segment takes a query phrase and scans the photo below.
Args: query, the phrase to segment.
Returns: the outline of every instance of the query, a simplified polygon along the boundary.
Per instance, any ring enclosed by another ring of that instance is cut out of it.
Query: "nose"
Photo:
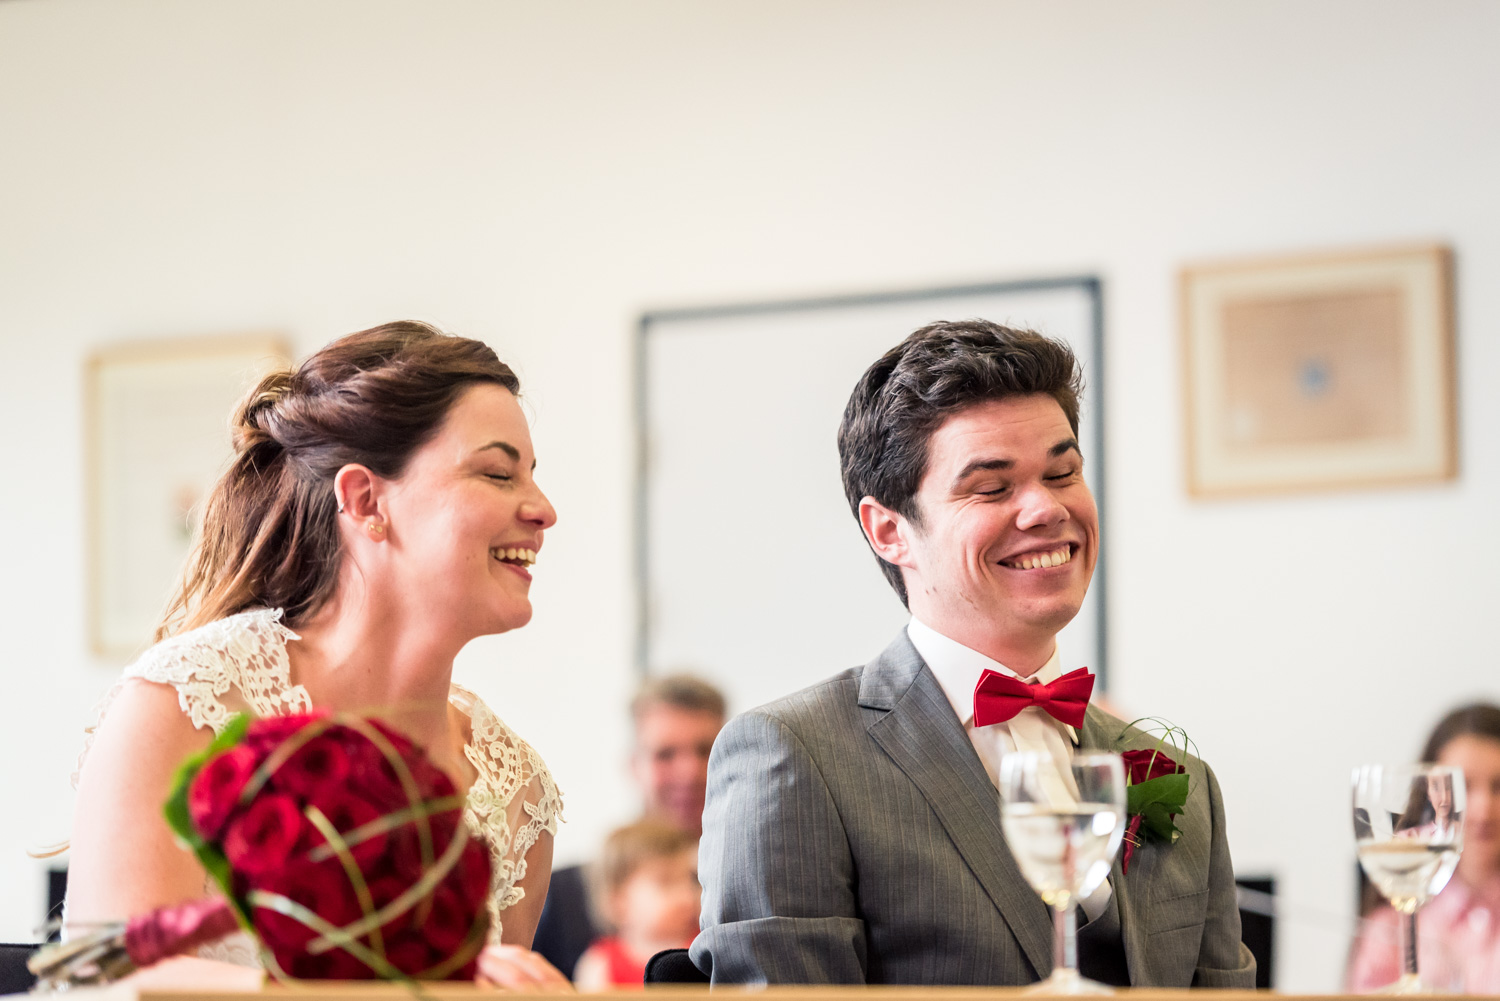
[[[538,486],[533,484],[531,495],[522,504],[519,511],[519,516],[522,521],[535,525],[544,530],[554,526],[557,520],[557,514],[550,501]]]
[[[1023,487],[1019,493],[1016,519],[1017,527],[1023,530],[1051,527],[1068,520],[1069,516],[1067,509],[1046,485],[1038,482]]]

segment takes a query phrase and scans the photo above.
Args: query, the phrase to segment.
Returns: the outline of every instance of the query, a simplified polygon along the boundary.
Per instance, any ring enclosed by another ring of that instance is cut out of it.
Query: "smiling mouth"
[[[1063,565],[1071,561],[1073,547],[1069,544],[1064,544],[1053,550],[1033,552],[1009,559],[999,561],[1001,565],[1011,569],[1024,570],[1045,569]]]
[[[536,551],[528,548],[496,548],[490,550],[490,555],[500,562],[525,568],[532,566],[536,561]]]

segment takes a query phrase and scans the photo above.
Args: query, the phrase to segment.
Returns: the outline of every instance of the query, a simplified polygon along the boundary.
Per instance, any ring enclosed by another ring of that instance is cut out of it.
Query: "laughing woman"
[[[557,515],[533,478],[533,449],[515,375],[485,344],[402,321],[350,335],[317,352],[297,369],[266,376],[234,415],[235,458],[207,502],[201,535],[154,646],[129,668],[101,715],[78,776],[67,914],[69,925],[116,919],[204,895],[206,872],[174,841],[161,812],[175,768],[239,711],[264,716],[320,709],[376,711],[414,739],[467,792],[467,819],[492,852],[491,945],[481,959],[481,974],[506,986],[563,986],[562,976],[528,950],[546,893],[561,798],[543,760],[475,696],[451,682],[454,658],[471,639],[524,626],[531,616],[529,567]],[[244,939],[219,946],[214,958],[254,964],[254,952]]]

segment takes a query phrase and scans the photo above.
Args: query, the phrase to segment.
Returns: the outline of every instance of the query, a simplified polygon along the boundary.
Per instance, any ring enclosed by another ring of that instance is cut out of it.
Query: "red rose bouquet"
[[[173,953],[188,952],[243,925],[258,939],[265,968],[278,978],[339,979],[471,979],[489,928],[490,857],[483,845],[471,839],[463,819],[464,797],[410,740],[381,722],[343,715],[315,714],[231,722],[210,747],[181,766],[165,810],[167,821],[222,889],[226,898],[166,908],[34,957],[34,972],[50,982],[89,983],[116,978]]]
[[[1120,752],[1126,771],[1127,815],[1129,819],[1123,840],[1124,846],[1121,858],[1121,872],[1127,872],[1135,849],[1148,839],[1170,844],[1175,843],[1181,832],[1174,823],[1175,817],[1184,810],[1189,791],[1189,777],[1185,769],[1162,750],[1163,745],[1170,743],[1174,751],[1186,752],[1190,741],[1182,728],[1154,720],[1136,720],[1131,726],[1144,722],[1157,722],[1162,734],[1155,747]]]

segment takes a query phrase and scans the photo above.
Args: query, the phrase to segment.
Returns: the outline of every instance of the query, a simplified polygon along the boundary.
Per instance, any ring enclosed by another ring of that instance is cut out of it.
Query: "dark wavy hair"
[[[233,460],[207,499],[202,528],[177,589],[157,629],[156,639],[255,607],[281,608],[292,625],[316,612],[335,592],[343,545],[337,525],[333,478],[342,466],[360,463],[385,478],[398,478],[415,452],[434,436],[455,401],[471,385],[489,383],[519,395],[519,380],[488,346],[480,341],[449,335],[423,322],[397,321],[352,334],[328,344],[296,368],[267,374],[240,404],[232,420]]]
[[[1068,345],[1031,331],[1013,329],[980,319],[953,322],[939,321],[920,328],[883,356],[864,373],[850,397],[837,434],[844,492],[857,520],[861,501],[866,495],[918,525],[922,522],[915,498],[926,469],[930,436],[954,413],[980,403],[1042,393],[1057,400],[1076,438],[1083,381],[1078,363]],[[908,599],[900,568],[878,558],[880,568],[905,605]]]

